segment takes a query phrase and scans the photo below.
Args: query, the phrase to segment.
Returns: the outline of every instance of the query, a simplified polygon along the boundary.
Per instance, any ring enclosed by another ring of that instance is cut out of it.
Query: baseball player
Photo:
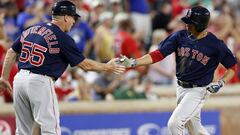
[[[234,73],[233,67],[236,66],[236,60],[231,51],[227,47],[222,40],[220,40],[212,33],[206,31],[210,17],[210,13],[205,7],[198,6],[188,10],[187,15],[180,19],[186,24],[186,30],[178,31],[169,35],[166,39],[159,43],[158,49],[137,59],[130,59],[124,56],[119,60],[124,60],[123,64],[127,67],[133,67],[155,63],[163,59],[174,51],[176,55],[176,73],[178,86],[176,91],[177,99],[177,106],[173,112],[168,122],[169,129],[172,135],[185,135],[185,126],[191,135],[210,135],[204,128],[201,123],[200,114],[201,109],[210,94],[218,92],[220,88],[233,77]],[[222,78],[217,81],[213,81],[214,76],[214,72],[220,62],[227,70]]]
[[[84,57],[81,52],[79,52],[72,38],[65,33],[69,31],[76,20],[80,17],[76,12],[76,8],[74,4],[69,1],[60,1],[55,3],[52,9],[52,21],[49,23],[44,23],[32,26],[24,31],[16,40],[8,51],[5,59],[1,78],[0,79],[0,88],[4,88],[10,90],[11,88],[8,81],[10,70],[19,53],[18,66],[20,70],[14,78],[13,87],[14,90],[13,95],[16,118],[16,135],[30,135],[33,129],[32,128],[34,123],[37,123],[40,127],[41,135],[60,135],[61,133],[59,123],[59,112],[57,100],[54,88],[54,81],[62,75],[68,65],[73,66],[77,66],[85,70],[102,71],[111,72],[118,74],[123,73],[126,67],[115,64],[115,58],[106,64],[93,61]]]

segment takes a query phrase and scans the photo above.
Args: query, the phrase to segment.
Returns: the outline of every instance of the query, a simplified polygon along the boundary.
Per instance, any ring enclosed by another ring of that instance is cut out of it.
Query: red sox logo
[[[191,49],[187,47],[180,47],[182,48],[178,48],[178,56],[183,57],[191,57],[191,59],[197,60],[199,62],[204,65],[208,65],[207,64],[210,59],[210,57],[209,57],[203,53],[195,49]]]
[[[2,120],[0,120],[0,135],[11,135],[11,129],[9,125],[6,121]]]

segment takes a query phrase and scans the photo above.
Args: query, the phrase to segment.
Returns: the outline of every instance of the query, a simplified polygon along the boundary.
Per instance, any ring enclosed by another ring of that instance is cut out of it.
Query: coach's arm
[[[13,66],[16,61],[17,53],[11,48],[9,49],[8,50],[4,60],[2,72],[2,75],[0,79],[0,93],[1,91],[1,90],[6,89],[11,95],[12,93],[11,89],[12,91],[12,89],[8,79],[9,79],[10,73]]]
[[[125,66],[116,64],[117,58],[111,60],[107,63],[102,63],[89,59],[85,58],[82,62],[78,64],[78,68],[79,67],[86,71],[101,71],[112,72],[116,74],[120,74],[124,72],[125,70]]]

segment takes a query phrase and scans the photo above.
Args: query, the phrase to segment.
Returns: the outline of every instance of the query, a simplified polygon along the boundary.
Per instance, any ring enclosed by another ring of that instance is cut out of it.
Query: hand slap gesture
[[[109,71],[109,72],[113,72],[114,74],[118,75],[122,74],[125,70],[125,66],[122,65],[117,63],[118,59],[119,58],[114,58],[110,60],[107,64],[111,67]]]

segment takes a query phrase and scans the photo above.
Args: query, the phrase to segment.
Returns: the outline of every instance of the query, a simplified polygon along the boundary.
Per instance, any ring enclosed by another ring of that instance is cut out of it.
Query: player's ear
[[[68,17],[65,15],[64,18],[64,22],[67,22]]]

